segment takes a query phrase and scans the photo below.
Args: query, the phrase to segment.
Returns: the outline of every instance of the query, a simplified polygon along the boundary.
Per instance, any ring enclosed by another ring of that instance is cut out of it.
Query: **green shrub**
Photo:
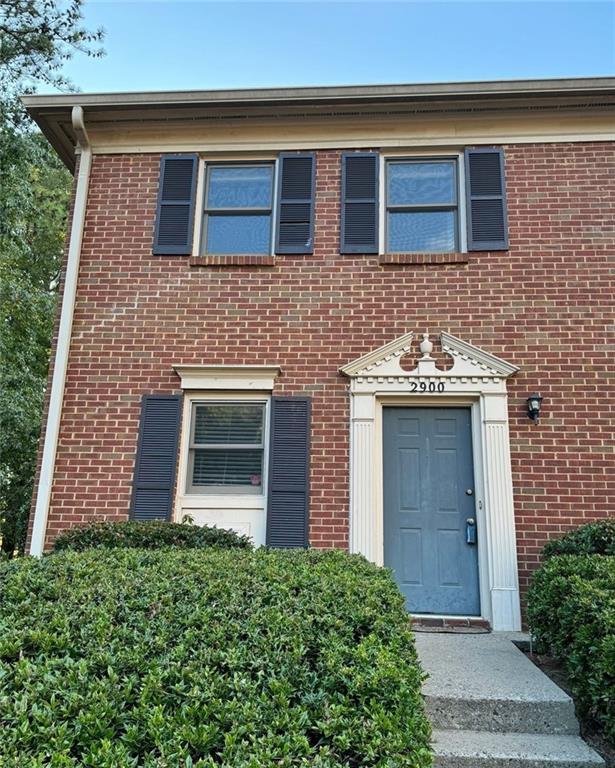
[[[549,540],[543,549],[543,558],[567,554],[573,555],[592,554],[615,555],[615,517],[590,523],[568,532],[560,538]]]
[[[344,552],[240,550],[96,550],[0,564],[0,764],[5,768],[70,767],[121,768],[129,766],[215,768],[276,768],[424,767],[430,765],[430,729],[424,715],[420,690],[422,680],[403,599],[388,572]]]
[[[610,740],[615,741],[615,557],[600,555],[552,556],[535,574],[528,595],[528,617],[531,629],[539,644],[562,660],[570,682],[575,700],[583,713],[595,719]]]
[[[250,538],[238,534],[233,531],[214,527],[177,524],[160,521],[143,522],[139,521],[126,521],[124,522],[95,522],[87,525],[70,528],[59,535],[54,544],[54,551],[72,550],[81,551],[95,547],[156,549],[164,547],[198,548],[218,547],[231,548],[251,548]]]

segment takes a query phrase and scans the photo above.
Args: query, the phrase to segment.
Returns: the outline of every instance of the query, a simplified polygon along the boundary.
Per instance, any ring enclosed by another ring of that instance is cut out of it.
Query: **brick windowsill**
[[[452,253],[446,252],[441,252],[437,253],[388,253],[379,255],[379,264],[384,265],[401,265],[410,264],[421,265],[458,263],[463,264],[468,263],[469,259],[469,254],[456,252]]]
[[[236,266],[275,266],[275,256],[267,254],[222,254],[220,255],[214,255],[192,256],[190,259],[190,266],[197,267]]]

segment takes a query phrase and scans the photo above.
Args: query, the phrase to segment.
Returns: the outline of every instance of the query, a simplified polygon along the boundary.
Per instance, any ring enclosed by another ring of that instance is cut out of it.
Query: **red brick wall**
[[[276,393],[309,394],[313,399],[310,536],[315,546],[346,546],[348,534],[348,384],[336,371],[342,365],[409,330],[446,330],[522,367],[509,382],[511,439],[521,584],[525,584],[547,536],[614,511],[609,498],[615,489],[612,379],[613,297],[608,264],[615,247],[615,144],[591,143],[506,146],[506,164],[511,246],[508,253],[470,253],[468,264],[380,265],[374,256],[341,256],[338,249],[340,152],[318,152],[315,255],[276,258],[274,267],[194,267],[186,257],[153,257],[150,253],[160,157],[152,155],[94,157],[64,407],[49,522],[48,542],[63,528],[96,517],[122,519],[128,514],[141,394],[179,389],[172,363],[280,364],[283,369]],[[537,427],[525,415],[525,397],[535,389],[543,393],[543,418]]]

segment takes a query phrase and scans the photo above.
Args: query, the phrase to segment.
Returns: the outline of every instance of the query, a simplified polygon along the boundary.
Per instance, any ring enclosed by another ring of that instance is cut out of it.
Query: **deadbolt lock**
[[[469,488],[464,492],[469,496],[472,496],[474,492],[473,489]]]
[[[466,543],[469,545],[476,545],[477,541],[476,530],[476,526],[475,519],[471,517],[466,519]]]

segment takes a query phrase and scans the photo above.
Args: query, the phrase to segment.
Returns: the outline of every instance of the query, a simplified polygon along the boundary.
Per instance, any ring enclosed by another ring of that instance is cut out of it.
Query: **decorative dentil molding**
[[[487,377],[495,379],[505,378],[519,371],[518,367],[446,332],[440,333],[441,349],[455,361],[451,369],[445,370],[437,369],[435,360],[431,356],[433,346],[428,333],[422,334],[423,340],[420,345],[421,356],[418,360],[415,368],[408,371],[401,367],[401,358],[410,352],[410,347],[414,334],[410,332],[389,343],[374,350],[340,368],[340,372],[351,378],[393,377],[397,378],[432,377],[462,378],[469,377]]]

